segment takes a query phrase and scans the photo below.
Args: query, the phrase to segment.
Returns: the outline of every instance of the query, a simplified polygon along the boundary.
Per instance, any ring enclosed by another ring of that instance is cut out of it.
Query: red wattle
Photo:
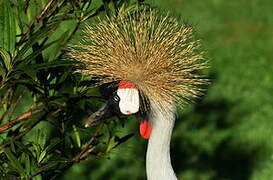
[[[145,120],[141,122],[140,125],[139,132],[140,130],[140,135],[145,139],[149,139],[151,132],[151,126],[148,120]]]
[[[119,83],[118,89],[136,89],[136,86],[135,88],[134,84],[131,83],[123,80]]]

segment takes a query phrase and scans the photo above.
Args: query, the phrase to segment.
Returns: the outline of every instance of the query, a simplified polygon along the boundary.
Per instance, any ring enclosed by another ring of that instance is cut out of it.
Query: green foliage
[[[77,163],[94,160],[106,156],[115,148],[130,138],[131,134],[123,134],[119,136],[115,131],[121,124],[117,117],[113,117],[111,121],[88,128],[83,128],[82,121],[104,101],[97,90],[89,87],[93,82],[88,78],[74,72],[78,62],[66,59],[64,49],[74,38],[83,23],[99,15],[109,14],[113,16],[120,12],[118,9],[126,9],[134,6],[128,1],[116,0],[112,1],[52,0],[1,0],[0,5],[0,120],[0,179],[54,179],[66,169]]]

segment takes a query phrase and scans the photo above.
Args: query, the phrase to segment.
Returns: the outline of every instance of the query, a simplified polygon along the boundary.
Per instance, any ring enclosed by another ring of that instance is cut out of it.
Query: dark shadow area
[[[213,168],[216,172],[216,176],[212,179],[217,180],[221,179],[240,180],[246,180],[250,179],[251,175],[253,169],[255,164],[254,159],[258,156],[260,147],[256,147],[256,148],[250,151],[246,149],[239,149],[235,147],[231,147],[228,145],[230,141],[231,140],[227,139],[226,142],[221,143],[216,149],[214,155],[209,157],[209,159],[211,162],[211,168]]]
[[[171,143],[172,144],[171,153],[172,162],[175,172],[187,171],[188,170],[195,172],[207,173],[211,171],[210,179],[215,180],[246,180],[250,179],[252,171],[255,165],[254,159],[256,160],[263,147],[244,147],[238,145],[234,146],[232,144],[234,136],[231,133],[236,121],[227,118],[231,110],[234,106],[234,104],[223,100],[209,102],[201,101],[194,107],[193,111],[182,115],[176,122],[176,127],[181,127],[183,122],[183,130],[180,130],[182,139],[174,138]],[[216,137],[223,134],[223,132],[229,132],[220,140],[216,139]],[[204,137],[201,133],[208,130],[212,133]],[[204,141],[207,141],[209,148],[203,148]],[[199,140],[193,139],[197,133],[200,133]],[[212,144],[208,144],[211,140]]]

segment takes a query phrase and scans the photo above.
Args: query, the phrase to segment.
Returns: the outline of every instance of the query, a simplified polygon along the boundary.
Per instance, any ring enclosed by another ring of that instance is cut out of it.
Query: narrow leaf
[[[63,66],[72,66],[78,64],[78,62],[69,60],[60,60],[58,61],[53,61],[40,64],[37,64],[32,66],[33,68],[33,69],[37,70],[44,69],[53,68]]]
[[[7,51],[6,51],[2,48],[0,46],[0,55],[3,61],[2,66],[3,64],[8,71],[11,70],[12,66],[11,65],[11,58]]]
[[[26,170],[26,174],[30,175],[31,173],[31,162],[29,154],[25,153],[22,153],[22,157],[24,157],[25,166]]]
[[[8,51],[12,54],[13,54],[15,46],[16,36],[16,27],[15,23],[16,21],[15,16],[13,10],[11,6],[11,2],[8,0],[2,0],[0,3],[0,30],[1,34],[0,39],[0,47],[2,47]]]
[[[55,146],[59,144],[62,140],[58,138],[56,138],[52,140],[51,141],[50,145],[45,148],[41,153],[38,159],[38,163],[41,163],[42,161],[45,157]]]
[[[47,153],[47,150],[46,149],[42,151],[38,159],[38,163],[39,163],[43,160]]]
[[[32,48],[32,46],[40,40],[46,37],[56,29],[59,24],[60,23],[53,23],[44,28],[42,28],[37,31],[31,36],[18,53],[14,60],[14,63],[18,62],[16,61],[21,61],[28,50]]]
[[[73,124],[73,129],[77,144],[77,145],[80,149],[81,145],[81,140],[80,135],[78,131],[76,126],[74,125]]]
[[[55,138],[50,141],[50,145],[48,146],[47,147],[47,151],[49,152],[50,151],[57,145],[61,142],[62,142],[62,139],[56,138]]]
[[[36,50],[25,58],[23,61],[23,64],[21,65],[26,65],[33,60],[46,49],[58,41],[60,40],[56,40],[54,41],[53,41],[47,44]]]

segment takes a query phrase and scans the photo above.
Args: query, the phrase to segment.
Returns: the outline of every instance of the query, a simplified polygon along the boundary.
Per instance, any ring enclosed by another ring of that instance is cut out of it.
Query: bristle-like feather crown
[[[193,31],[191,27],[185,25],[181,25],[174,19],[169,16],[159,16],[155,10],[146,10],[120,16],[115,19],[107,18],[103,20],[99,20],[98,23],[91,26],[87,26],[84,32],[83,42],[70,50],[69,56],[80,61],[84,64],[84,68],[78,71],[91,76],[99,81],[98,85],[124,80],[134,84],[140,91],[142,95],[155,103],[164,110],[168,110],[170,104],[178,104],[182,105],[199,95],[202,91],[200,85],[207,84],[208,80],[201,75],[195,73],[208,65],[203,57],[203,53],[199,49],[199,41],[193,39],[192,35]]]

